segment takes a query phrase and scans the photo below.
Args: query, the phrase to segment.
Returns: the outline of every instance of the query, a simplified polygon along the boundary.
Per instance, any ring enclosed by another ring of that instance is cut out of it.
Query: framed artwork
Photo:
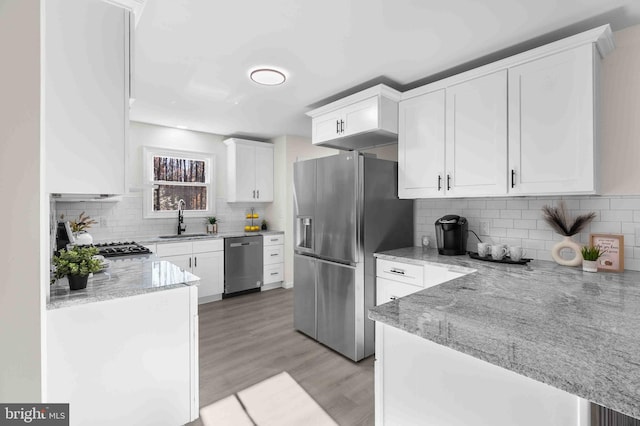
[[[598,246],[604,252],[597,261],[598,271],[603,271],[622,272],[624,269],[624,235],[604,234],[590,234],[590,246]]]

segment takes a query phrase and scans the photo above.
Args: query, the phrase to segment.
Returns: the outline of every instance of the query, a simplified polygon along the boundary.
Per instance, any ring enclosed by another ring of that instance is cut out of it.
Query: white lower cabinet
[[[588,426],[590,422],[588,401],[550,386],[388,325],[376,323],[376,331],[385,336],[376,347],[376,359],[375,374],[383,388],[376,387],[376,425],[395,426],[428,425],[437,426],[459,426],[480,425],[503,426]]]
[[[263,238],[263,290],[266,290],[279,287],[284,280],[284,234],[279,234],[275,235],[265,235]]]
[[[192,285],[178,288],[116,299],[55,309],[47,311],[47,368],[46,393],[47,401],[69,403],[71,408],[70,425],[164,425],[171,426],[188,423],[198,418],[199,402],[198,369],[198,327],[197,288]]]
[[[444,267],[429,265],[422,265],[378,259],[376,265],[376,306],[459,277],[465,274],[451,271]],[[395,420],[386,423],[386,411],[385,398],[388,399],[391,394],[396,392],[395,388],[389,386],[386,380],[386,373],[383,374],[383,361],[385,357],[385,339],[386,327],[382,327],[380,323],[376,323],[375,330],[375,420],[377,426],[384,425],[403,425]],[[418,422],[407,424],[432,424]]]
[[[159,257],[193,273],[201,279],[199,285],[199,303],[205,303],[220,299],[224,291],[224,243],[222,239],[215,239],[213,240],[204,240],[200,241],[157,244],[156,253]]]

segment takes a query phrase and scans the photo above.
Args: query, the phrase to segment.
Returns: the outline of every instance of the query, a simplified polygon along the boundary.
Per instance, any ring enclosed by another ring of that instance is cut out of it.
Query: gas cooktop
[[[113,257],[117,257],[152,254],[152,252],[146,247],[134,242],[112,242],[108,243],[93,244],[89,246],[96,247],[99,251],[98,254],[103,256],[106,258]]]

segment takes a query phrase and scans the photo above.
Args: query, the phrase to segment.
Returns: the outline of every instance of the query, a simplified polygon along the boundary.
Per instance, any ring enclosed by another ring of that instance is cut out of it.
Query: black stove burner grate
[[[90,245],[100,250],[98,254],[103,256],[106,258],[114,257],[133,256],[138,255],[151,254],[152,252],[146,247],[134,242],[112,242],[108,243],[103,243]]]

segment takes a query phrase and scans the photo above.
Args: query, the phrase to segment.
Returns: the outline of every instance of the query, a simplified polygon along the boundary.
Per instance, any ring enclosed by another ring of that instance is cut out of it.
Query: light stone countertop
[[[630,416],[640,419],[640,272],[610,273],[606,272],[588,273],[578,268],[564,267],[552,262],[533,260],[527,266],[492,263],[472,259],[467,256],[441,256],[435,249],[424,250],[420,247],[411,247],[374,254],[378,258],[409,263],[443,265],[459,272],[477,271],[467,275],[376,307],[369,311],[369,318],[395,327],[539,381]]]
[[[188,233],[184,234],[185,236],[169,238],[149,237],[131,238],[135,241],[141,244],[168,243],[172,243],[184,241],[194,241],[216,239],[220,239],[236,237],[251,236],[263,236],[283,234],[285,233],[282,231],[269,231],[249,232],[240,231],[236,232],[227,232],[212,234],[192,236]]]
[[[161,291],[191,285],[196,285],[200,278],[167,261],[161,260],[152,255],[148,256],[109,259],[110,267],[103,272],[97,273],[89,279],[86,289],[70,291],[66,277],[58,281],[50,287],[50,298],[46,308],[49,310],[82,304],[97,302],[143,294],[150,292]]]

